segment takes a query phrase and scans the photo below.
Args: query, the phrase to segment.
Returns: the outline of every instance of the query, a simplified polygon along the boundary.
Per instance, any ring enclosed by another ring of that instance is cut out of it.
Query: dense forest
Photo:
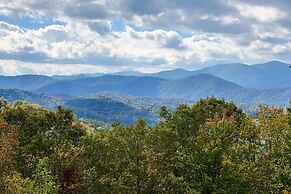
[[[261,107],[255,117],[248,116],[234,104],[214,97],[200,100],[192,106],[182,104],[174,111],[169,111],[164,105],[160,111],[160,122],[154,126],[150,126],[142,119],[137,120],[136,124],[124,126],[115,121],[110,127],[96,129],[87,121],[77,118],[71,110],[59,107],[54,111],[45,109],[37,105],[19,101],[10,104],[4,99],[0,99],[0,193],[24,194],[83,193],[199,193],[203,194],[220,193],[291,193],[291,109],[286,109],[267,107]]]

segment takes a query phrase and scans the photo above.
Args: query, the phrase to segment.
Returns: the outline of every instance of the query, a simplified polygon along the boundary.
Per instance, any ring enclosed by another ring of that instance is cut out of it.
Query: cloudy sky
[[[239,62],[250,64],[276,60],[291,63],[291,0],[163,0],[0,0],[0,74],[8,75],[23,74],[67,74],[103,72],[132,71],[152,72],[175,68],[196,69],[214,64]]]

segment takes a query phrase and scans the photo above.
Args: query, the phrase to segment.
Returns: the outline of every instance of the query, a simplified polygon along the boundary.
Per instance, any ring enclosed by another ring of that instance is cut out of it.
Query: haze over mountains
[[[139,72],[132,71],[128,72],[122,72],[110,73],[109,75],[137,76],[148,76],[161,78],[166,79],[177,79],[184,78],[188,76],[200,74],[208,74],[219,77],[227,81],[229,81],[248,88],[259,89],[265,89],[280,88],[289,87],[291,84],[291,73],[288,68],[289,64],[284,63],[277,61],[273,61],[261,64],[248,65],[239,63],[229,64],[225,64],[217,65],[209,67],[194,71],[190,71],[182,69],[177,69],[148,74]],[[96,74],[83,74],[67,76],[52,76],[52,78],[60,80],[69,80],[94,77],[103,75],[105,74],[100,73]]]
[[[117,92],[129,95],[136,96],[150,96],[154,97],[158,96],[158,88],[162,82],[167,80],[159,78],[147,76],[140,77],[132,76],[110,75],[102,75],[102,76],[87,78],[73,80],[67,81],[62,81],[51,84],[40,88],[36,90],[37,92],[55,95],[63,94],[81,96],[88,96],[93,95],[97,93],[108,91],[113,92]]]
[[[11,76],[1,76],[0,74],[0,89],[9,89],[13,88],[25,90],[29,90],[29,91],[38,89],[47,85],[49,85],[57,82],[57,81],[50,77],[41,75],[31,75]]]
[[[34,75],[12,76],[0,76],[0,89],[7,89],[1,90],[0,95],[8,97],[10,100],[15,99],[26,99],[31,102],[35,102],[43,105],[47,102],[52,103],[63,101],[62,103],[68,107],[75,109],[77,113],[83,116],[93,115],[102,116],[97,111],[96,106],[101,107],[100,104],[112,105],[111,107],[119,107],[118,110],[122,110],[140,115],[153,120],[148,114],[149,110],[138,112],[136,107],[128,106],[128,104],[120,104],[121,99],[117,101],[104,100],[101,103],[100,100],[87,101],[97,94],[104,93],[114,93],[118,95],[123,95],[139,97],[144,97],[164,99],[178,99],[186,102],[193,101],[212,96],[232,101],[243,106],[251,106],[259,104],[263,104],[284,106],[289,104],[291,93],[291,70],[288,64],[276,61],[266,63],[253,65],[237,64],[226,64],[218,65],[194,71],[189,71],[182,69],[178,69],[150,74],[146,74],[138,72],[124,72],[109,74],[84,74],[68,76],[52,76]],[[9,98],[9,93],[16,98]],[[149,102],[152,100],[145,100]]]

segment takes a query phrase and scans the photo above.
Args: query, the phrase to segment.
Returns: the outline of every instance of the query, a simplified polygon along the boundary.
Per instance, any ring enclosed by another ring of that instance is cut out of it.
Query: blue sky
[[[69,74],[103,72],[132,71],[153,72],[177,68],[196,69],[220,63],[244,63],[251,64],[276,60],[291,63],[291,18],[290,14],[291,6],[291,0],[260,0],[256,1],[248,0],[153,0],[42,0],[0,0],[0,74],[8,75],[25,74]]]

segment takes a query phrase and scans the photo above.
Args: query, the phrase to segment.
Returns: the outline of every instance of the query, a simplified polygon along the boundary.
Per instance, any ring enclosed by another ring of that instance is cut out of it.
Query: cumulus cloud
[[[183,1],[173,0],[157,0],[153,1],[147,0],[138,1],[134,0],[46,0],[42,1],[34,0],[0,0],[0,15],[17,20],[25,18],[41,23],[47,20],[62,22],[55,24],[50,24],[37,28],[24,28],[19,21],[18,25],[7,22],[0,21],[0,58],[5,59],[4,64],[8,64],[7,60],[13,61],[13,65],[9,68],[2,64],[1,71],[17,73],[17,66],[24,73],[24,67],[28,61],[43,72],[47,69],[59,67],[57,71],[65,71],[64,67],[69,67],[74,65],[76,72],[78,67],[82,71],[103,68],[107,70],[120,69],[150,71],[180,67],[182,63],[187,65],[182,66],[191,69],[196,68],[198,64],[212,64],[217,61],[234,62],[259,62],[273,59],[291,61],[286,53],[290,52],[291,44],[291,22],[290,11],[291,2],[287,0],[270,1],[264,0],[253,1],[249,0],[198,0],[194,1],[188,0]],[[117,20],[124,28],[114,26]],[[59,64],[70,64],[63,67]],[[33,68],[28,68],[33,72]]]
[[[288,15],[281,10],[275,7],[267,6],[250,5],[246,4],[234,3],[233,6],[235,6],[238,10],[239,12],[242,16],[247,17],[253,18],[261,22],[273,22],[283,18],[287,16]]]
[[[44,75],[42,74],[49,75],[63,74],[66,75],[83,73],[94,72],[102,72],[104,73],[113,71],[113,70],[105,66],[99,66],[84,64],[58,64],[44,63],[40,65],[41,64],[30,63],[12,60],[0,60],[0,70],[1,74],[8,75],[13,75],[32,74],[30,73]]]

